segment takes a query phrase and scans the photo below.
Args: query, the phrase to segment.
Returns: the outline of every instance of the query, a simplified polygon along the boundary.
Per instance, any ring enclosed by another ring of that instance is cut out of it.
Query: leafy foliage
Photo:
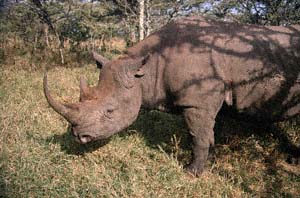
[[[21,61],[26,62],[26,65],[30,67],[38,65],[53,65],[78,66],[84,64],[90,60],[87,55],[92,50],[98,50],[109,53],[116,50],[109,44],[111,39],[115,37],[120,37],[129,45],[136,41],[136,36],[139,28],[138,23],[139,5],[137,0],[80,1],[79,0],[67,1],[56,1],[48,0],[44,1],[38,0],[22,1],[0,0],[0,24],[1,44],[0,57],[1,63],[11,63]],[[239,21],[245,23],[251,23],[267,25],[283,25],[299,23],[300,19],[300,5],[299,1],[293,0],[288,1],[280,0],[273,1],[267,0],[249,0],[245,1],[221,0],[216,1],[208,0],[187,0],[183,1],[173,0],[158,1],[154,0],[149,2],[146,12],[146,18],[147,32],[153,31],[174,18],[200,14],[213,16],[225,20],[230,20]]]

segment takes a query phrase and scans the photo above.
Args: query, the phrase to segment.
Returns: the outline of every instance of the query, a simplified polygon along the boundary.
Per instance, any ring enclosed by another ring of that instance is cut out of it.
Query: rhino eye
[[[115,109],[107,109],[107,113],[112,113],[114,110]]]
[[[113,116],[114,109],[112,108],[108,108],[104,113],[104,114],[107,118],[111,119]]]

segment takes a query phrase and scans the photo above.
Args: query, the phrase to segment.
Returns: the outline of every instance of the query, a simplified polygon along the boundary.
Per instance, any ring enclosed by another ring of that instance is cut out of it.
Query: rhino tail
[[[233,105],[233,101],[232,86],[232,81],[226,81],[225,84],[225,99],[224,99],[226,103],[228,106],[232,106]]]

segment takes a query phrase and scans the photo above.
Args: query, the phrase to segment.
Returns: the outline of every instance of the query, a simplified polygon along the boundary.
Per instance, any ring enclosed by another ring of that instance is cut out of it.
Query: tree
[[[136,38],[142,39],[163,25],[174,19],[191,15],[208,15],[223,20],[239,21],[243,23],[247,23],[267,25],[283,25],[300,23],[300,0],[248,0],[244,1],[240,0],[146,0],[109,0],[101,1],[97,0],[85,1],[79,0],[65,1],[43,0],[28,0],[24,1],[8,0],[0,0],[0,42],[1,47],[6,54],[0,57],[8,57],[7,52],[9,48],[4,46],[7,41],[13,38],[16,42],[16,46],[23,42],[23,46],[15,47],[15,49],[11,49],[11,53],[27,54],[32,59],[45,60],[45,56],[50,61],[59,64],[66,64],[83,60],[80,54],[88,54],[89,49],[97,50],[110,51],[106,44],[114,37],[120,37],[125,38],[128,45],[136,42]],[[75,57],[77,61],[72,61]]]
[[[247,1],[241,0],[234,1],[232,0],[220,0],[218,1],[205,1],[211,3],[211,14],[212,14],[220,18],[234,18],[244,23],[248,23],[266,25],[282,25],[300,23],[300,0],[245,0]]]

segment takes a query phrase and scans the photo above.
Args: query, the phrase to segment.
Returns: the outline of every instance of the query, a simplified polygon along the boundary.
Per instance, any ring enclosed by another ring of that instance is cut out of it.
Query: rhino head
[[[65,104],[53,99],[48,89],[47,74],[44,77],[44,93],[49,104],[54,110],[65,118],[71,125],[72,133],[75,137],[77,142],[84,144],[91,141],[106,138],[126,128],[137,118],[142,101],[142,90],[140,84],[140,80],[144,74],[143,66],[146,65],[147,57],[129,57],[129,56],[113,61],[109,61],[100,55],[95,53],[93,54],[99,68],[101,66],[101,74],[99,78],[99,84],[95,87],[89,87],[83,77],[80,81],[80,99],[78,103]]]

